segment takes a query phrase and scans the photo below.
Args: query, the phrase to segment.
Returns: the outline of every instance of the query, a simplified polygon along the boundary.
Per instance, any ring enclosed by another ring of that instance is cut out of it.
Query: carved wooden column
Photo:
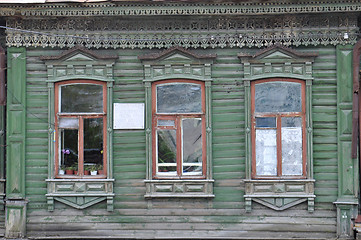
[[[338,152],[338,198],[335,203],[337,208],[337,236],[342,239],[347,239],[353,237],[353,219],[356,217],[358,201],[357,197],[358,191],[358,166],[357,159],[352,159],[351,154],[352,117],[352,99],[353,95],[352,90],[352,45],[340,46],[337,46],[337,130]]]
[[[8,76],[7,119],[7,169],[6,196],[5,237],[10,238],[23,238],[26,234],[26,216],[25,181],[25,154],[26,118],[26,52],[25,48],[8,48]]]

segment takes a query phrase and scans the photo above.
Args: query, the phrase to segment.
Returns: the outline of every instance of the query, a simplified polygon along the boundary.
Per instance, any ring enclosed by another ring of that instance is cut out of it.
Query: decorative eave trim
[[[195,17],[190,21],[189,17],[149,18],[125,18],[113,16],[98,18],[80,18],[66,17],[62,18],[46,17],[30,17],[26,19],[16,18],[7,18],[6,43],[8,47],[43,47],[72,48],[76,46],[81,46],[85,48],[126,49],[167,49],[176,46],[180,46],[184,49],[195,48],[250,48],[254,47],[261,48],[268,47],[276,44],[286,46],[300,46],[337,45],[354,44],[358,39],[357,13],[329,15],[329,14],[307,15],[255,16],[226,16],[209,18]],[[143,56],[150,59],[160,56]],[[197,56],[198,59],[203,59],[203,56]],[[209,58],[214,57],[209,54]]]
[[[161,2],[143,3],[125,2],[127,3],[72,3],[71,5],[66,3],[40,4],[31,4],[27,5],[13,4],[3,4],[0,12],[0,16],[60,16],[64,17],[95,16],[108,16],[112,15],[121,16],[153,16],[188,15],[198,16],[219,15],[248,15],[293,14],[316,13],[353,12],[361,11],[361,3],[357,0],[340,0],[336,1],[315,1],[311,2],[307,1],[299,2],[296,4],[290,1],[285,1],[281,2],[277,1],[243,2],[232,2],[198,3],[193,2],[179,3],[169,3],[165,4]]]

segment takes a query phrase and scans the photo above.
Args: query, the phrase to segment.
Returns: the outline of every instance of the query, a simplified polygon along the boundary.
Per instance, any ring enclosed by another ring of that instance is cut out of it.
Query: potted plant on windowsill
[[[97,175],[97,168],[98,170],[97,165],[94,165],[90,166],[90,167],[89,171],[90,169],[90,173],[92,176]]]
[[[64,175],[65,174],[65,170],[66,168],[63,164],[61,167],[60,165],[59,174],[60,175]]]
[[[73,166],[69,166],[65,168],[65,174],[68,175],[74,175],[74,170],[75,168]]]
[[[78,175],[78,164],[76,163],[75,162],[72,166],[74,170],[74,175]]]
[[[85,166],[84,169],[84,175],[90,175],[90,166]]]
[[[97,166],[97,170],[99,175],[103,175],[104,174],[103,165],[99,164]]]

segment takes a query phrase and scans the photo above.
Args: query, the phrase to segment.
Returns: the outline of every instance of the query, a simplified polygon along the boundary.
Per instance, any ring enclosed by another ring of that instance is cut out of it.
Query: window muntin
[[[279,80],[262,80],[256,81],[251,83],[252,105],[252,173],[253,178],[302,178],[306,177],[306,165],[305,100],[305,85],[304,81],[298,80]]]
[[[56,118],[55,123],[56,127],[55,142],[56,155],[55,158],[55,174],[57,178],[104,178],[106,175],[106,84],[102,82],[80,80],[78,81],[72,81],[60,82],[55,85],[55,114]],[[90,171],[97,171],[97,175],[90,176]],[[62,170],[67,170],[68,174],[64,174]]]
[[[205,144],[205,105],[204,82],[185,80],[179,80],[177,81],[163,81],[157,82],[152,85],[153,107],[153,177],[158,178],[204,178],[206,174],[205,163],[206,163]]]

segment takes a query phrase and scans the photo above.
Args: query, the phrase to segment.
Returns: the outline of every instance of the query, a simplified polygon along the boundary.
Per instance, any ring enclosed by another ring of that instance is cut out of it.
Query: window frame
[[[306,83],[304,80],[285,78],[271,78],[267,79],[263,79],[257,80],[251,82],[251,157],[251,175],[252,179],[307,179],[307,137],[306,130],[307,126],[306,121]],[[301,112],[278,112],[256,113],[255,110],[255,85],[262,83],[266,83],[268,82],[292,82],[301,84]],[[272,176],[268,175],[257,175],[256,168],[256,117],[276,117],[276,128],[277,166],[277,175]],[[282,117],[301,117],[302,131],[302,175],[282,175],[282,135],[281,133],[282,127],[281,123]]]
[[[204,81],[191,80],[183,79],[173,79],[169,80],[164,80],[153,82],[151,87],[152,95],[152,179],[207,179],[207,152],[206,119],[206,106],[205,83]],[[183,83],[196,84],[200,85],[201,89],[201,112],[197,113],[157,113],[157,92],[156,90],[158,85],[169,84],[173,83]],[[184,175],[182,169],[183,168],[182,149],[182,119],[186,119],[188,118],[195,119],[200,118],[202,122],[202,169],[201,175]],[[157,129],[175,129],[176,131],[177,146],[176,161],[177,173],[176,175],[158,174],[157,167]],[[165,126],[157,126],[157,120],[175,120],[175,127]]]
[[[54,122],[55,126],[54,145],[55,152],[54,161],[54,177],[57,179],[103,179],[107,178],[107,124],[107,83],[102,81],[90,80],[72,80],[56,82],[55,84],[54,105],[55,120]],[[103,95],[102,99],[103,103],[103,113],[63,113],[59,112],[60,107],[61,103],[60,100],[60,96],[61,86],[72,85],[76,85],[79,84],[88,84],[99,85],[102,87]],[[84,148],[84,139],[81,137],[84,137],[84,119],[90,119],[93,118],[102,118],[103,120],[103,164],[103,174],[99,175],[84,175],[84,156],[83,152]],[[60,118],[78,118],[79,122],[78,135],[78,175],[59,175],[59,164],[60,150],[59,146],[60,134],[58,123]]]

